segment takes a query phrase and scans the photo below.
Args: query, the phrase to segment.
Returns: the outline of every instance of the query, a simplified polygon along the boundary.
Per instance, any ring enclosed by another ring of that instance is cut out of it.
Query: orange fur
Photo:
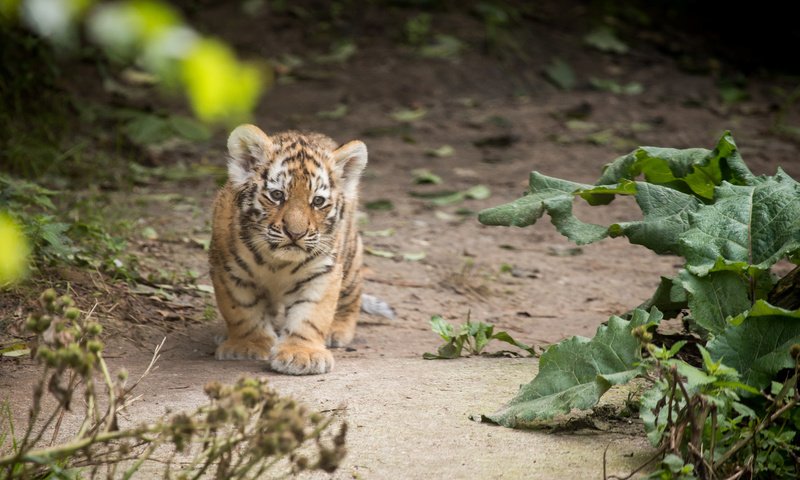
[[[217,347],[216,356],[220,359],[247,358],[268,359],[273,370],[291,374],[312,374],[330,372],[335,360],[325,346],[343,346],[352,340],[360,309],[362,246],[355,222],[359,176],[367,161],[366,147],[360,141],[351,142],[337,149],[334,141],[322,135],[287,132],[270,137],[253,125],[243,125],[234,130],[229,139],[229,179],[215,199],[209,260],[217,303],[227,326],[227,338]]]

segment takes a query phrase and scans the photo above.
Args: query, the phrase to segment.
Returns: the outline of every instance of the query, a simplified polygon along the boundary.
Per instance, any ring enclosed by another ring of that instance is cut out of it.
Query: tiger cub
[[[333,356],[326,346],[344,346],[352,340],[362,301],[362,243],[356,224],[359,178],[367,163],[367,149],[363,142],[353,141],[338,148],[332,139],[320,134],[304,134],[291,131],[269,136],[254,125],[241,125],[232,132],[228,140],[228,181],[217,194],[214,205],[210,259],[210,270],[218,306],[227,325],[227,337],[216,349],[217,359],[266,359],[274,371],[297,375],[327,373],[335,366]]]

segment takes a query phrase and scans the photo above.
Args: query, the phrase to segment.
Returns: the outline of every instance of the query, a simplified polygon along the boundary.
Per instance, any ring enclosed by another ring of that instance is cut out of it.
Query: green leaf
[[[423,118],[427,115],[427,109],[420,107],[415,109],[402,109],[394,111],[390,115],[392,119],[399,122],[408,123],[413,122],[419,120]]]
[[[323,119],[334,120],[342,118],[347,115],[348,111],[348,105],[340,103],[336,105],[333,109],[329,110],[318,111],[316,114],[317,117]]]
[[[720,360],[726,365],[740,371],[742,382],[759,389],[768,387],[777,372],[785,368],[794,368],[795,364],[788,351],[792,345],[800,342],[800,310],[791,311],[773,306],[761,299],[755,303],[750,311],[742,314],[732,322],[733,324],[707,344],[707,349],[715,361]]]
[[[389,211],[394,209],[394,205],[390,200],[386,199],[379,199],[374,201],[366,202],[365,207],[366,209],[376,211]]]
[[[545,211],[551,216],[552,222],[561,234],[580,245],[598,241],[609,235],[613,237],[626,236],[633,243],[642,245],[659,253],[674,253],[678,251],[680,237],[689,227],[689,213],[698,209],[702,203],[692,196],[666,187],[642,182],[633,182],[624,179],[617,185],[592,186],[549,177],[533,172],[530,178],[529,193],[516,201],[479,212],[479,222],[490,225],[527,226],[536,222]],[[585,197],[590,204],[598,205],[610,202],[614,194],[627,195],[635,194],[636,200],[644,214],[644,220],[614,224],[608,227],[582,222],[572,214],[572,204],[575,194]]]
[[[687,269],[697,275],[703,276],[712,271],[723,270],[743,271],[753,275],[755,270],[766,270],[782,258],[800,249],[800,185],[780,169],[775,176],[758,179],[753,186],[738,186],[725,182],[715,190],[715,203],[690,214],[691,228],[681,236],[681,250],[687,261]]]
[[[742,160],[732,136],[726,132],[719,141],[715,149],[710,151],[702,148],[678,149],[654,147],[640,147],[629,154],[618,158],[604,168],[603,174],[597,182],[598,185],[612,184],[624,179],[633,179],[642,174],[649,183],[668,186],[710,201],[713,197],[715,186],[720,185],[723,180],[736,184],[748,184],[756,180]]]
[[[476,185],[471,187],[463,192],[465,197],[465,198],[479,200],[487,199],[491,196],[491,192],[489,188],[484,185]]]
[[[626,383],[642,372],[638,365],[641,360],[641,345],[630,333],[637,326],[658,323],[663,316],[655,309],[649,313],[636,309],[630,322],[613,315],[606,325],[599,327],[593,339],[576,336],[550,347],[541,357],[538,374],[531,383],[522,386],[516,397],[508,404],[496,413],[481,418],[509,427],[522,427],[535,421],[549,419],[556,415],[567,413],[573,408],[586,409],[595,405],[599,399],[612,385]]]
[[[462,191],[448,191],[426,192],[408,192],[415,197],[429,199],[432,204],[438,206],[445,206],[460,202],[466,199],[482,200],[490,197],[491,193],[490,189],[483,185],[476,185]]]
[[[475,339],[475,347],[472,353],[476,354],[480,354],[483,349],[488,343],[492,336],[493,326],[481,322],[478,325],[476,331],[473,335]]]
[[[438,157],[440,158],[452,156],[455,152],[454,148],[449,145],[442,145],[441,147],[427,150],[426,153],[429,156]]]
[[[748,295],[748,285],[746,280],[737,273],[725,271],[712,273],[704,277],[699,277],[682,268],[675,281],[688,293],[688,305],[691,310],[693,322],[712,334],[717,334],[721,332],[728,326],[727,319],[737,315],[749,309],[751,305]]]
[[[442,339],[449,342],[455,336],[454,327],[450,324],[439,315],[435,315],[431,318],[430,322],[432,329],[435,333],[439,334]]]
[[[410,262],[414,262],[423,260],[426,256],[426,254],[423,250],[419,252],[406,252],[402,253],[403,260]]]
[[[387,250],[378,249],[370,247],[364,247],[364,250],[367,254],[383,258],[387,258],[392,259],[397,255],[395,253]]]
[[[647,311],[654,307],[661,311],[666,318],[675,318],[683,310],[688,308],[688,300],[686,292],[679,284],[675,286],[675,279],[662,276],[658,287],[652,297],[637,308]]]
[[[574,70],[567,63],[560,59],[554,59],[549,65],[545,67],[545,76],[555,85],[562,90],[570,90],[574,88],[577,82]]]
[[[427,169],[422,168],[420,169],[415,169],[411,171],[414,178],[414,182],[417,184],[441,184],[442,182],[441,177],[433,173]]]
[[[511,337],[511,335],[504,331],[495,333],[491,337],[491,339],[497,340],[516,346],[516,347],[526,351],[532,356],[536,355],[534,348],[516,340]]]
[[[591,189],[592,186],[545,176],[537,172],[532,172],[530,176],[528,193],[521,198],[511,203],[487,209],[479,213],[479,221],[485,225],[528,226],[533,224],[542,216],[545,211],[551,216],[553,223],[562,234],[579,244],[585,244],[595,242],[607,236],[607,227],[582,222],[572,215],[573,193],[583,189]]]

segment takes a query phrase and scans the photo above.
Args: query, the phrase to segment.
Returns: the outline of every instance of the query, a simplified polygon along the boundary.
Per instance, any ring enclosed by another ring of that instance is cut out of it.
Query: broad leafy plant
[[[534,348],[512,338],[510,334],[504,331],[494,332],[494,325],[481,322],[474,322],[470,320],[470,314],[468,313],[466,322],[457,329],[438,315],[433,316],[430,321],[432,329],[446,342],[438,347],[436,354],[426,352],[422,357],[429,360],[440,359],[454,359],[460,357],[465,349],[468,355],[481,355],[484,349],[491,340],[496,340],[507,343],[527,352],[532,356],[536,355]]]
[[[612,385],[625,384],[638,377],[649,380],[650,387],[641,398],[641,413],[648,436],[663,456],[658,478],[693,478],[745,472],[771,479],[771,475],[800,471],[795,437],[800,417],[792,408],[797,402],[797,355],[789,353],[800,341],[800,312],[769,302],[777,280],[770,270],[779,260],[800,261],[800,184],[780,169],[772,176],[755,176],[746,166],[730,133],[724,133],[714,150],[641,147],[607,165],[595,185],[571,182],[532,172],[527,193],[516,201],[482,211],[478,220],[488,225],[529,227],[546,213],[559,232],[577,244],[593,243],[608,237],[624,237],[657,253],[683,256],[684,265],[673,277],[663,277],[652,298],[623,317],[611,317],[592,339],[573,337],[552,346],[542,355],[537,376],[500,410],[482,419],[510,427],[532,426],[571,410],[591,408]],[[571,213],[577,197],[594,206],[607,205],[618,195],[634,197],[643,214],[643,219],[604,225],[583,222]],[[673,341],[657,330],[663,319],[682,317],[691,345]],[[653,338],[670,340],[666,346]]]

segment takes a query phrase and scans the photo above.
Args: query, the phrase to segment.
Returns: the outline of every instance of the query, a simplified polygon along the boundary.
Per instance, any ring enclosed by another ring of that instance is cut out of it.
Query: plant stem
[[[759,432],[773,423],[785,412],[795,407],[798,403],[798,398],[795,397],[759,424],[748,437],[742,439],[729,449],[720,459],[719,464],[723,464],[756,437]]]

